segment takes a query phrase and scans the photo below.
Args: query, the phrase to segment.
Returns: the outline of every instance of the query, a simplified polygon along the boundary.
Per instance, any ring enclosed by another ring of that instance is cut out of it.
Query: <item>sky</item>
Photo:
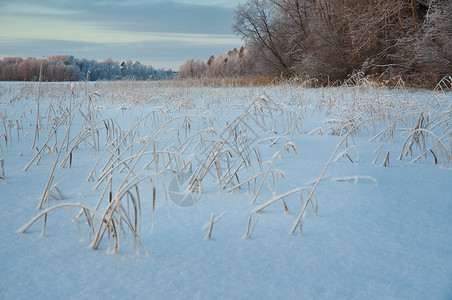
[[[212,55],[218,55],[243,45],[243,41],[233,33],[234,10],[242,0],[97,0],[39,0],[0,0],[0,58],[11,56],[28,57],[38,57],[61,54],[68,54],[80,58],[100,60],[110,57],[114,60],[123,61],[129,59],[159,68],[176,69],[187,59],[199,59],[206,60]]]

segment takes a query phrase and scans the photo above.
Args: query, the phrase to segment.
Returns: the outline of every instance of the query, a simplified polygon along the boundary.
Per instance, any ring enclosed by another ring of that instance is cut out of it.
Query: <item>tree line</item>
[[[452,1],[448,0],[249,0],[236,7],[233,31],[244,39],[245,47],[240,50],[231,51],[216,58],[211,57],[207,62],[188,60],[180,69],[180,76],[242,76],[259,74],[285,78],[296,77],[307,79],[314,79],[321,83],[326,84],[345,80],[357,72],[383,79],[389,79],[400,76],[415,84],[438,81],[443,77],[452,73]]]
[[[212,55],[206,62],[198,59],[197,60],[189,59],[179,68],[179,78],[190,78],[213,77],[234,77],[243,76],[249,73],[250,69],[247,65],[249,61],[247,57],[245,46],[238,49],[234,49],[226,53],[221,54],[216,57]]]
[[[29,57],[25,59],[18,57],[6,57],[0,61],[0,81],[72,81],[87,80],[91,81],[104,80],[133,79],[137,80],[158,79],[166,79],[176,76],[172,70],[156,69],[151,66],[142,65],[138,60],[134,63],[130,60],[122,62],[113,61],[110,57],[102,61],[90,60],[83,58],[80,59],[70,55],[54,55],[49,57],[37,58]]]

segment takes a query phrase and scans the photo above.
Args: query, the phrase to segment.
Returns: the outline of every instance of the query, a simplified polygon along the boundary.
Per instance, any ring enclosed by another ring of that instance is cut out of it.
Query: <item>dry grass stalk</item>
[[[387,152],[383,163],[382,166],[387,167],[389,167],[389,149]]]
[[[100,214],[95,210],[93,210],[86,206],[82,204],[78,203],[63,203],[47,208],[39,213],[17,231],[19,233],[24,233],[38,220],[42,217],[45,216],[50,212],[57,209],[64,207],[79,207],[88,212],[94,214]],[[88,222],[91,227],[92,223]]]
[[[226,215],[228,211],[227,210],[223,212],[213,220],[213,224],[215,224]],[[208,230],[209,226],[210,226],[210,222],[209,222],[205,224],[204,225],[201,229],[204,230]]]
[[[246,231],[243,237],[241,238],[244,239],[249,239],[250,237],[250,230],[252,215],[250,212],[248,220],[247,225]]]
[[[303,206],[301,211],[292,228],[289,233],[293,235],[298,226],[301,221],[302,218],[305,214],[308,203],[310,203],[311,199],[313,196],[317,187],[321,180],[324,174],[337,152],[339,148],[346,140],[351,133],[354,132],[354,128],[351,128],[348,132],[348,133],[344,135],[340,142],[337,145],[331,156],[324,168],[321,174],[314,185],[310,193]]]
[[[339,146],[350,137],[360,134],[368,134],[382,124],[387,127],[370,140],[379,142],[377,160],[385,144],[393,139],[401,127],[411,127],[402,154],[414,152],[417,146],[422,152],[413,162],[426,155],[432,154],[436,162],[450,162],[450,132],[451,128],[450,113],[439,111],[442,101],[433,98],[428,105],[422,106],[415,102],[386,97],[375,99],[360,99],[353,89],[353,99],[349,100],[349,91],[336,91],[318,103],[317,109],[332,115],[325,128],[320,127],[311,133],[319,132],[324,134],[345,135],[312,188],[301,188],[277,195],[279,175],[284,179],[284,172],[274,169],[274,163],[264,170],[263,163],[255,137],[260,137],[260,143],[267,142],[272,146],[286,139],[287,143],[272,159],[271,163],[277,160],[282,151],[297,150],[287,139],[297,131],[302,116],[306,109],[301,103],[294,106],[285,102],[277,103],[270,97],[265,95],[253,102],[229,107],[216,103],[203,105],[196,102],[198,98],[188,95],[189,87],[185,86],[178,90],[166,89],[165,96],[169,103],[141,117],[126,130],[122,130],[114,119],[96,121],[99,116],[95,106],[96,95],[86,90],[84,100],[73,106],[65,107],[63,101],[48,106],[46,113],[48,137],[26,169],[35,161],[39,161],[48,150],[54,162],[57,163],[64,144],[67,154],[59,166],[64,167],[83,143],[94,148],[98,154],[97,160],[87,179],[94,180],[97,188],[104,184],[102,194],[94,210],[82,207],[77,217],[72,216],[83,237],[80,216],[85,216],[88,225],[93,248],[97,249],[106,238],[114,241],[114,250],[118,252],[123,239],[131,235],[139,249],[144,248],[140,240],[141,206],[139,183],[149,178],[152,186],[152,229],[156,203],[156,187],[153,183],[161,182],[167,202],[165,177],[191,173],[187,169],[194,167],[189,189],[193,192],[200,192],[207,173],[215,174],[219,189],[230,192],[246,186],[256,200],[265,184],[273,195],[272,199],[257,207],[250,213],[245,238],[250,238],[261,215],[251,225],[252,215],[281,200],[284,211],[288,212],[286,201],[295,194],[299,196],[302,209],[291,233],[302,228],[302,219],[309,204],[317,214],[316,188],[335,155],[335,161],[345,156],[353,163],[352,148],[359,155],[357,148],[353,144],[336,156]],[[152,102],[149,92],[144,96],[138,94],[149,87],[147,83],[130,83],[118,97],[114,96],[113,83],[100,83],[101,88],[112,97],[112,103],[121,101],[121,109],[117,113],[126,116],[129,104],[144,101]],[[213,112],[229,108],[242,111],[239,117],[223,126],[222,118]],[[58,184],[53,184],[54,174],[52,170],[44,195],[49,206],[48,196],[62,199]],[[197,105],[193,115],[171,116],[171,112]],[[57,143],[57,135],[61,130],[61,125],[68,125],[64,143]],[[82,128],[76,135],[72,122],[77,115],[83,120]],[[206,236],[210,236],[213,224],[223,216],[212,217],[208,225],[210,229]],[[203,154],[197,167],[194,152]],[[446,79],[438,89],[445,90],[449,83]],[[120,183],[115,193],[112,186],[118,179]],[[201,94],[200,101],[212,96]],[[9,126],[4,122],[6,138]],[[303,202],[302,192],[309,195]],[[46,218],[49,207],[42,216]],[[278,93],[286,91],[281,87]],[[135,89],[130,92],[131,85]]]
[[[279,195],[274,196],[273,198],[262,204],[254,208],[251,212],[251,213],[255,213],[260,212],[265,208],[276,202],[280,200],[283,200],[283,202],[285,198],[293,194],[298,194],[302,191],[309,191],[307,192],[311,193],[312,188],[308,187],[300,187]]]
[[[149,176],[142,177],[138,174],[127,183],[125,178],[120,185],[112,200],[108,205],[102,215],[98,229],[96,231],[91,247],[97,250],[104,236],[105,232],[111,233],[115,241],[114,251],[116,252],[120,250],[121,233],[126,229],[129,229],[133,236],[138,249],[143,249],[146,253],[146,250],[140,241],[139,236],[141,217],[141,202],[138,190],[138,185],[143,181],[151,177]],[[122,200],[131,202],[133,209],[133,219],[130,218],[128,213],[122,204]],[[122,227],[122,223],[127,226]],[[135,194],[131,191],[135,190]]]
[[[335,162],[339,161],[339,159],[345,156],[349,159],[351,163],[354,163],[353,159],[352,159],[348,153],[349,150],[354,149],[356,153],[357,158],[356,158],[358,161],[359,157],[359,153],[355,145],[352,145],[345,150],[339,153],[334,160]]]
[[[153,231],[154,225],[155,208],[156,200],[156,190],[155,185],[152,180],[151,178],[150,180],[152,187],[152,219],[151,232]]]
[[[61,192],[58,187],[58,186],[63,180],[62,178],[61,180],[53,185],[49,190],[49,196],[57,200],[64,200],[64,198]],[[57,194],[52,194],[52,191],[55,190]]]
[[[412,148],[415,141],[416,141],[423,152],[421,155],[422,156],[430,152],[435,156],[435,162],[438,162],[437,155],[432,151],[436,148],[439,148],[441,154],[442,160],[444,166],[446,165],[446,161],[449,162],[452,160],[452,153],[438,136],[429,130],[422,128],[418,128],[413,130],[407,138],[404,143],[402,149],[399,159],[402,159],[405,151],[405,156],[412,152]],[[433,147],[427,150],[425,138],[429,135],[432,140]],[[420,158],[415,158],[415,162]],[[407,145],[408,140],[411,142]]]
[[[280,158],[280,154],[285,150],[288,151],[288,146],[293,146],[293,148],[296,154],[296,149],[292,142],[290,142],[288,141],[280,150],[273,155],[273,158],[267,170],[263,176],[262,180],[255,195],[250,203],[250,204],[254,204],[256,201],[262,187],[265,181],[266,182],[267,181],[267,177],[271,170],[272,170],[274,163],[275,165],[276,160]],[[275,189],[276,191],[276,187],[275,185]]]
[[[374,178],[370,176],[356,175],[353,176],[337,177],[330,179],[337,182],[348,182],[353,181],[355,184],[359,182],[357,181],[364,180],[371,181],[375,183],[375,185],[378,185],[378,181]]]
[[[52,138],[53,137],[57,138],[56,137],[58,129],[65,123],[69,115],[70,114],[64,113],[63,114],[59,119],[60,121],[56,124],[54,126],[52,130],[50,130],[47,138],[43,145],[38,151],[29,163],[24,167],[24,171],[27,171],[28,169],[35,160],[39,157],[39,158],[43,156],[45,148],[51,148],[47,145]],[[82,104],[83,100],[77,103],[72,109],[72,111]],[[69,133],[67,132],[65,139],[70,137],[68,135]],[[62,146],[65,143],[63,142]]]
[[[215,215],[215,213],[212,213],[210,222],[208,230],[206,235],[204,239],[207,240],[209,240],[211,237],[214,221]]]
[[[59,150],[56,158],[53,164],[53,165],[48,181],[40,202],[37,209],[41,209],[42,205],[46,200],[47,204],[47,207],[49,207],[49,198],[51,189],[51,185],[53,181],[54,177],[54,173],[58,162],[58,160],[63,150],[63,146],[62,146],[61,146]],[[61,145],[65,144],[66,139],[70,138],[69,137],[69,130],[68,130],[63,140]]]
[[[0,179],[1,179],[5,180],[6,178],[4,168],[4,158],[1,158],[0,161],[1,170],[1,174]]]

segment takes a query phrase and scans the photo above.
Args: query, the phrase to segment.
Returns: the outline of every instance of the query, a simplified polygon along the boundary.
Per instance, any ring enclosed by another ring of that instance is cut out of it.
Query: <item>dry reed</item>
[[[386,95],[366,96],[363,87],[364,81],[356,76],[356,82],[348,82],[349,86],[322,90],[323,96],[318,102],[304,102],[306,90],[283,84],[269,88],[276,96],[253,87],[226,89],[233,86],[267,84],[264,79],[255,83],[240,79],[160,82],[117,82],[76,84],[70,88],[54,88],[39,82],[34,147],[38,145],[36,153],[24,170],[46,158],[52,162],[49,176],[38,207],[47,207],[20,229],[23,233],[39,219],[44,217],[43,233],[48,213],[60,208],[69,207],[74,222],[83,238],[84,225],[79,219],[85,217],[92,249],[99,249],[103,243],[114,243],[113,251],[120,251],[124,240],[131,237],[137,250],[147,251],[141,241],[142,201],[148,201],[152,208],[152,231],[157,202],[165,200],[167,209],[170,196],[167,183],[176,178],[184,179],[179,192],[196,197],[203,193],[203,186],[214,183],[220,192],[234,192],[245,190],[251,194],[251,207],[243,239],[249,239],[262,216],[261,212],[273,205],[280,204],[285,214],[293,198],[300,203],[298,215],[290,230],[291,235],[299,228],[301,234],[303,218],[309,205],[317,215],[318,207],[316,192],[330,164],[344,158],[354,163],[359,160],[359,151],[353,140],[359,136],[368,136],[370,142],[378,143],[374,163],[382,160],[381,153],[386,153],[382,165],[389,166],[389,144],[403,137],[399,159],[415,155],[411,162],[417,162],[423,157],[432,156],[434,162],[446,166],[451,164],[452,108],[448,94],[452,86],[452,79],[446,78],[440,82],[428,101],[422,102],[412,98],[402,99]],[[301,130],[309,103],[324,117],[324,124],[308,134],[335,135],[341,138],[314,184],[284,191],[278,183],[285,178],[285,172],[276,167],[284,152],[298,154],[294,138]],[[76,153],[88,148],[92,150],[95,162],[87,177],[99,194],[95,205],[60,203],[54,201],[65,201],[60,185],[58,168],[76,165]],[[4,117],[0,137],[6,149],[11,148],[11,129],[16,123],[18,140],[23,127],[19,121]],[[117,118],[102,118],[101,110],[107,102],[118,108]],[[203,229],[207,231],[205,238],[210,240],[214,224],[223,217],[224,213],[216,217],[212,214],[210,221]],[[122,128],[120,120],[141,110],[141,114]],[[238,111],[238,116],[231,120],[222,119],[222,111]],[[374,180],[364,176],[335,178],[340,181]],[[262,156],[262,146],[275,149],[271,158]],[[151,104],[155,107],[149,113],[136,104]],[[142,189],[152,188],[152,197],[143,198]],[[32,86],[23,87],[23,94],[33,96]],[[224,92],[224,98],[212,99],[216,91]],[[0,159],[4,179],[4,159]],[[73,208],[81,209],[77,214],[72,212]],[[29,133],[22,133],[24,141]],[[242,97],[238,102],[232,97]]]

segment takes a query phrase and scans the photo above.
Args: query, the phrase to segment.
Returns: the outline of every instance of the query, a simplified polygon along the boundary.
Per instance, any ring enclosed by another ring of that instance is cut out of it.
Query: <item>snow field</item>
[[[5,178],[1,184],[0,299],[15,299],[59,297],[68,298],[178,298],[197,299],[352,298],[443,299],[452,296],[451,185],[451,95],[446,81],[433,92],[415,92],[368,87],[309,89],[289,85],[239,88],[174,87],[152,83],[128,82],[89,84],[0,83],[1,149],[0,158],[4,159]],[[63,206],[49,212],[45,222],[45,235],[41,236],[45,217],[40,218],[21,235],[16,232],[45,209],[70,203],[86,205],[90,212]],[[42,127],[34,150],[31,146],[35,136],[37,98],[39,102]],[[212,213],[221,218],[213,224],[210,240],[205,239]],[[184,205],[176,201],[177,195],[197,203]],[[297,222],[304,206],[301,235]],[[179,185],[177,192],[171,182],[177,176]],[[285,197],[280,196],[296,189],[301,190]],[[383,168],[387,152],[389,160]],[[296,224],[295,235],[290,234]]]

